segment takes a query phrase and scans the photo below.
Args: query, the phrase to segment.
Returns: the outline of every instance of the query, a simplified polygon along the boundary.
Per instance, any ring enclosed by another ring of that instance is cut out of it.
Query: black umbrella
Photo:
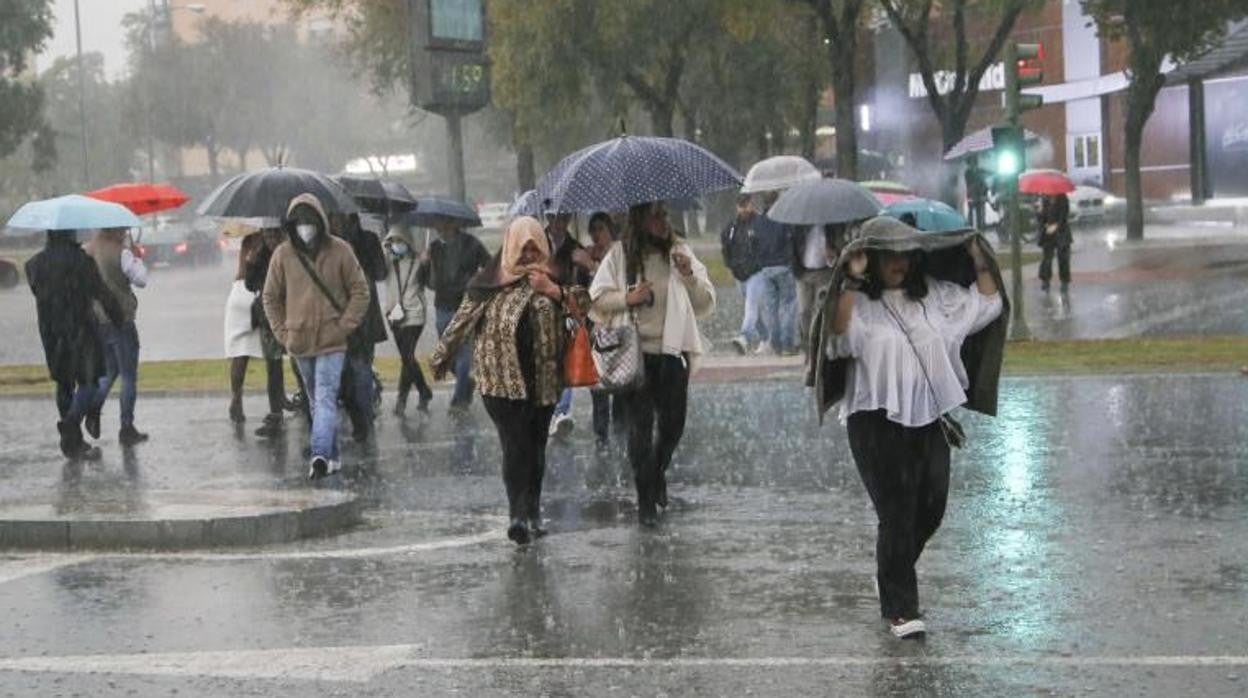
[[[416,210],[408,214],[406,219],[409,224],[416,227],[432,227],[438,218],[448,218],[459,222],[465,227],[480,227],[482,222],[476,210],[471,206],[461,201],[439,196],[423,196],[418,198]]]
[[[369,212],[378,213],[405,212],[415,209],[417,205],[416,199],[401,183],[370,177],[359,177],[348,175],[341,175],[334,178],[359,205]]]
[[[240,174],[227,181],[207,196],[197,209],[199,215],[222,218],[256,218],[285,219],[290,200],[306,192],[316,196],[327,213],[349,214],[361,212],[359,208],[343,188],[329,176],[313,171],[295,168],[278,167]]]

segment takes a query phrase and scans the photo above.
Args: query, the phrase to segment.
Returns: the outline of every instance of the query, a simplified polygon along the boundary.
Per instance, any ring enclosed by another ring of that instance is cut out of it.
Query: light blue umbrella
[[[139,227],[143,224],[138,217],[122,205],[74,194],[24,204],[8,221],[7,227],[31,230],[80,230],[110,228],[126,228]]]
[[[905,216],[912,217],[912,225],[923,232],[938,232],[970,229],[970,227],[965,219],[959,212],[943,202],[919,198],[892,203],[884,208],[882,214],[901,220]]]

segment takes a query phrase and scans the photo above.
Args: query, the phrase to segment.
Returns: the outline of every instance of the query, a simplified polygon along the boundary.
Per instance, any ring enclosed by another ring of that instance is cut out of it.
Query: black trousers
[[[594,434],[599,442],[604,443],[609,440],[613,424],[617,432],[626,428],[624,404],[625,400],[622,397],[599,391],[591,390],[592,406],[592,423]]]
[[[419,396],[426,401],[432,398],[432,392],[424,376],[416,355],[416,347],[424,329],[423,325],[392,328],[393,334],[402,363],[398,394],[400,400],[405,402],[413,385],[416,387]]]
[[[1069,284],[1071,276],[1070,270],[1071,250],[1070,245],[1047,245],[1042,248],[1043,255],[1039,270],[1039,277],[1046,285],[1052,277],[1052,267],[1055,255],[1057,259],[1059,278],[1062,284]]]
[[[510,518],[537,522],[540,518],[540,501],[546,462],[546,450],[549,427],[554,411],[554,405],[540,406],[529,400],[510,400],[483,395],[483,405],[498,431],[503,454],[503,478],[508,498]]]
[[[883,410],[853,413],[848,420],[848,439],[859,473],[877,513],[878,524],[876,554],[882,617],[913,619],[919,616],[919,600],[915,566],[927,542],[939,527],[946,507],[950,472],[950,449],[937,423],[918,428],[909,428],[888,420]]]
[[[685,358],[668,355],[644,354],[646,385],[641,390],[621,395],[628,426],[628,455],[634,474],[638,494],[639,508],[643,511],[654,508],[661,483],[671,462],[672,456],[682,437],[686,422],[689,378],[688,364]]]

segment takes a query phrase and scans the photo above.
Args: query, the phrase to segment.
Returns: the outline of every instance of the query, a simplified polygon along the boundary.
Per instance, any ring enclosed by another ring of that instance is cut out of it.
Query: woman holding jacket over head
[[[996,264],[978,234],[924,235],[899,220],[883,217],[869,220],[841,258],[832,289],[818,322],[817,348],[811,355],[820,410],[838,402],[855,464],[877,514],[876,581],[882,615],[897,638],[919,637],[927,633],[920,612],[915,565],[925,546],[942,521],[949,488],[951,446],[961,446],[961,428],[948,414],[959,405],[994,415],[1007,315]]]
[[[552,278],[551,253],[544,229],[536,219],[524,215],[513,220],[505,230],[500,251],[470,282],[464,299],[443,334],[430,362],[435,378],[445,377],[462,345],[474,339],[472,373],[486,409],[499,434],[503,455],[503,477],[509,504],[510,523],[506,535],[520,546],[545,534],[540,518],[540,500],[546,461],[545,453],[550,421],[563,387],[563,358],[566,339],[565,314],[574,294],[584,296],[584,289],[558,285]]]
[[[715,309],[715,291],[704,266],[669,224],[666,206],[660,201],[631,206],[623,241],[615,244],[600,265],[590,289],[594,322],[609,322],[614,315],[633,313],[644,357],[645,387],[622,395],[629,432],[628,452],[638,494],[639,523],[649,528],[658,524],[658,508],[668,506],[666,474],[683,433],[687,412],[689,378],[705,349],[697,321],[708,318]]]

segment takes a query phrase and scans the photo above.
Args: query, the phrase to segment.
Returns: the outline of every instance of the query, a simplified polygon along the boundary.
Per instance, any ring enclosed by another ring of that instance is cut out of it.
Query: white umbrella
[[[769,191],[783,190],[804,182],[821,179],[821,173],[815,166],[802,157],[783,155],[765,159],[752,166],[745,177],[741,192],[747,194]]]

